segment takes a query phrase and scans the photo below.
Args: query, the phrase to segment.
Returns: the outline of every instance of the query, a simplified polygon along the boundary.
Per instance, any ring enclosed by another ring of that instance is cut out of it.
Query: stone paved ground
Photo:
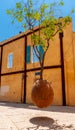
[[[32,105],[23,104],[11,103],[2,103],[1,101],[0,106],[0,130],[75,130],[75,107],[71,107],[57,106],[51,106],[47,108],[43,109],[39,109],[36,107]]]

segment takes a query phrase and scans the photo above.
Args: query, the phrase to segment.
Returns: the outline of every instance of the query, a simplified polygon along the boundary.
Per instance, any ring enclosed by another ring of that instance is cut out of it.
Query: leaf
[[[24,18],[22,17],[24,16],[19,16],[21,17],[17,17],[18,22],[22,22]]]
[[[67,25],[68,24],[72,21],[72,18],[69,16],[65,16],[67,17],[64,17],[64,21]]]
[[[51,7],[57,6],[55,5],[58,3],[54,2],[50,4],[50,8]]]
[[[73,9],[72,8],[71,13],[75,13],[75,9]]]
[[[11,10],[6,10],[6,13],[10,15],[11,14]]]
[[[33,19],[40,20],[40,13],[39,12],[35,12],[33,17],[35,18]]]
[[[63,0],[61,0],[59,3],[60,6],[64,6],[64,4]]]
[[[40,8],[40,13],[44,15],[46,9],[47,10],[48,9],[48,5],[46,4],[42,4]]]
[[[22,8],[22,4],[19,2],[17,3],[16,4],[16,8],[20,8],[18,9]]]

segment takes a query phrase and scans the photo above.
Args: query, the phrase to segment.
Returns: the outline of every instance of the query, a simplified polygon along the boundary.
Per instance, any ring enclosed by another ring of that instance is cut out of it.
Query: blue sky
[[[11,17],[10,16],[6,14],[6,10],[9,9],[10,9],[15,7],[15,3],[20,1],[18,0],[0,0],[0,42],[10,38],[11,37],[16,35],[19,34],[20,31],[24,31],[23,30],[20,25],[20,23],[19,25],[17,21],[13,26],[11,23]],[[75,8],[75,1],[73,0],[64,0],[65,5],[64,6],[62,9],[63,11],[62,12],[62,16],[67,15],[68,15],[72,8]],[[72,17],[73,21],[73,31],[75,31],[75,15],[74,13]],[[53,0],[48,0],[50,1],[52,2]],[[45,1],[49,1],[47,0],[45,0]]]

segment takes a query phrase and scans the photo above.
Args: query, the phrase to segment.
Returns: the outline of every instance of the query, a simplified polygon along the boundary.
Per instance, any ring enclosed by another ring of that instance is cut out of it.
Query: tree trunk
[[[43,76],[44,66],[44,62],[46,53],[49,47],[49,38],[47,41],[47,47],[43,55],[43,58],[41,62],[39,58],[41,68],[40,73],[40,79],[43,80]]]
[[[40,79],[43,80],[43,76],[44,64],[41,64],[40,76]]]

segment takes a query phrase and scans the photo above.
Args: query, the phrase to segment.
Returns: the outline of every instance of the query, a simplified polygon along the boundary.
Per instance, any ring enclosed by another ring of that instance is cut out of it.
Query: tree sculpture
[[[40,72],[40,79],[35,81],[33,87],[31,96],[34,103],[35,104],[39,107],[44,108],[42,107],[46,107],[52,103],[54,94],[50,84],[48,81],[43,79],[44,62],[46,53],[50,45],[50,41],[54,39],[54,37],[58,32],[62,32],[63,28],[71,22],[71,17],[69,16],[67,16],[63,18],[58,18],[61,16],[58,16],[57,11],[58,10],[59,12],[59,7],[63,6],[64,4],[62,0],[59,0],[59,2],[54,2],[50,4],[44,3],[40,3],[40,0],[36,7],[34,2],[32,0],[28,0],[24,2],[23,1],[21,2],[16,3],[16,8],[11,10],[7,10],[7,13],[13,16],[17,21],[22,23],[22,27],[23,26],[25,30],[27,30],[29,29],[32,33],[31,37],[33,45],[34,50],[37,57],[38,57],[41,69]],[[42,48],[42,54],[38,49],[38,48],[39,44]],[[34,27],[37,26],[38,26],[38,33],[36,33]],[[14,21],[15,20],[11,21],[14,22]],[[73,10],[72,11],[73,13]]]

